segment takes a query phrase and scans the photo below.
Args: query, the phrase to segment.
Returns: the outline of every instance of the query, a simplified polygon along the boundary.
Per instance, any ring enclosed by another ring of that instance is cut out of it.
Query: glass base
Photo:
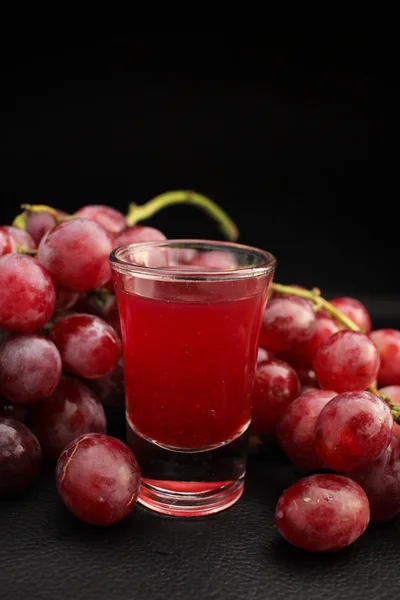
[[[238,501],[243,492],[248,440],[248,428],[235,438],[219,446],[201,450],[166,448],[138,434],[127,418],[127,443],[136,456],[141,467],[142,483],[138,501],[147,508],[165,515],[183,517],[200,517],[216,513],[226,509]]]
[[[225,510],[237,502],[243,493],[244,483],[243,478],[234,482],[208,483],[201,484],[194,482],[185,482],[180,484],[175,482],[167,481],[142,480],[141,490],[137,501],[147,508],[166,515],[181,517],[202,517]]]

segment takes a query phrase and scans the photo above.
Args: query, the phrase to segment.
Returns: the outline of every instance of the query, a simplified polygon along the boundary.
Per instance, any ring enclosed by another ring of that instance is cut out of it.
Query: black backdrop
[[[143,202],[164,190],[194,188],[219,202],[240,225],[242,242],[266,248],[278,256],[278,281],[320,286],[328,295],[338,293],[354,294],[366,301],[372,312],[397,313],[396,295],[400,290],[396,269],[400,255],[395,208],[396,188],[391,189],[394,150],[389,146],[395,113],[395,78],[389,67],[395,39],[376,15],[351,27],[332,25],[323,18],[270,22],[261,33],[244,36],[235,32],[182,31],[163,33],[158,31],[112,35],[93,28],[42,24],[23,28],[4,44],[3,67],[1,175],[2,221],[9,222],[22,202],[45,203],[71,211],[86,203],[108,203],[124,211],[130,201]],[[150,221],[171,237],[218,237],[218,232],[210,221],[192,208],[173,208]]]
[[[325,19],[296,19],[291,23],[270,20],[258,34],[177,31],[111,35],[93,25],[85,27],[35,24],[4,42],[2,60],[0,185],[2,222],[10,222],[23,201],[45,203],[72,211],[86,203],[109,203],[123,210],[131,200],[142,202],[163,190],[192,187],[217,200],[241,226],[241,241],[270,249],[279,257],[278,280],[320,286],[330,294],[347,293],[365,299],[379,326],[386,322],[399,326],[397,265],[400,257],[396,211],[396,145],[391,148],[391,132],[397,112],[395,88],[397,69],[390,70],[395,40],[377,14],[350,27],[347,14],[338,14],[340,27]],[[399,520],[382,527],[370,527],[357,544],[334,556],[316,556],[297,551],[278,539],[272,516],[279,493],[300,474],[268,448],[268,456],[252,457],[244,497],[235,509],[200,523],[158,519],[138,507],[127,521],[106,531],[89,528],[70,517],[56,498],[52,469],[47,471],[25,499],[0,505],[0,597],[27,598],[166,598],[253,598],[302,599],[350,597],[379,600],[399,598],[398,563]],[[151,221],[169,236],[217,237],[215,226],[193,209],[175,208]],[[12,26],[3,20],[5,34]]]

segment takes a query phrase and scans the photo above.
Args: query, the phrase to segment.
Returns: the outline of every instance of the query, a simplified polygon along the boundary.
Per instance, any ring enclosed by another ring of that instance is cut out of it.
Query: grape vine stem
[[[357,332],[364,332],[355,323],[328,301],[322,297],[319,289],[317,288],[310,290],[280,284],[276,283],[272,283],[271,288],[274,292],[284,295],[293,295],[313,302],[315,310],[319,310],[323,309],[328,313],[337,321],[348,329]],[[400,405],[396,404],[393,400],[386,395],[379,392],[375,385],[370,385],[367,389],[386,403],[390,409],[394,420],[400,424]]]
[[[143,221],[152,217],[162,209],[173,205],[186,204],[195,206],[199,208],[217,222],[221,231],[226,238],[231,241],[237,241],[239,234],[239,230],[237,226],[225,211],[209,198],[194,191],[188,190],[178,190],[164,193],[157,196],[142,205],[130,203],[128,213],[125,218],[127,226],[131,227]],[[45,205],[40,205],[22,204],[21,207],[24,211],[15,218],[13,222],[13,226],[24,230],[26,226],[26,218],[29,211],[38,214],[45,212],[51,214],[55,220],[56,224],[76,218],[79,215],[73,215],[61,216],[55,208]]]
[[[164,193],[155,197],[143,205],[138,205],[134,203],[130,204],[128,215],[126,217],[126,222],[128,226],[134,226],[139,222],[150,218],[160,210],[169,206],[180,204],[186,204],[195,206],[201,209],[216,221],[225,237],[229,240],[236,241],[239,235],[239,231],[237,226],[227,214],[215,202],[203,195],[190,190],[178,190]]]

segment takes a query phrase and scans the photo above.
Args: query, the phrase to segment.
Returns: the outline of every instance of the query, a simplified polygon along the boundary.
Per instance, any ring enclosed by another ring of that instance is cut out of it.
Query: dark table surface
[[[237,505],[220,514],[202,519],[185,520],[158,516],[138,506],[130,517],[115,526],[106,529],[87,526],[79,522],[66,510],[57,496],[52,468],[47,465],[36,484],[21,498],[0,501],[0,600],[159,600],[252,600],[269,598],[290,600],[387,599],[397,600],[400,596],[400,517],[385,525],[370,525],[365,534],[352,546],[334,554],[318,555],[306,553],[290,546],[279,537],[274,525],[275,504],[282,490],[303,474],[294,469],[275,446],[267,445],[261,455],[250,457],[244,495]],[[110,434],[121,435],[123,416],[113,414],[111,419]]]

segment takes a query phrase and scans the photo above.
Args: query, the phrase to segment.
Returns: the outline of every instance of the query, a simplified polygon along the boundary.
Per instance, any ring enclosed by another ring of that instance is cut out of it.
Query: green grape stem
[[[21,247],[21,246],[17,244],[17,253],[22,254],[33,256],[36,256],[37,254],[37,249],[34,250],[30,249],[25,249]]]
[[[126,224],[130,227],[153,216],[162,209],[173,205],[184,204],[196,206],[216,221],[224,236],[231,241],[236,241],[239,235],[239,231],[237,226],[225,211],[209,198],[196,192],[188,190],[178,190],[164,193],[157,196],[141,206],[131,202],[126,219]],[[26,223],[26,217],[28,212],[40,213],[47,212],[53,216],[57,224],[69,220],[76,218],[76,215],[60,216],[57,210],[52,207],[45,205],[40,205],[22,204],[21,207],[24,211],[15,218],[12,225],[20,229],[25,229]]]
[[[312,302],[316,311],[323,309],[333,317],[337,321],[348,329],[358,332],[362,332],[361,328],[329,302],[321,296],[321,291],[317,288],[309,290],[273,283],[271,286],[272,291],[284,295],[291,295],[303,298]],[[386,403],[391,411],[394,421],[400,424],[400,405],[396,404],[393,400],[386,395],[381,393],[374,385],[370,385],[367,389]]]
[[[179,190],[164,193],[155,197],[143,205],[130,204],[129,211],[126,220],[128,226],[132,226],[155,215],[160,210],[169,206],[181,204],[186,204],[196,206],[202,210],[217,222],[222,232],[227,239],[231,241],[236,241],[239,235],[239,231],[237,226],[227,214],[214,202],[205,196],[193,191],[187,190]]]

